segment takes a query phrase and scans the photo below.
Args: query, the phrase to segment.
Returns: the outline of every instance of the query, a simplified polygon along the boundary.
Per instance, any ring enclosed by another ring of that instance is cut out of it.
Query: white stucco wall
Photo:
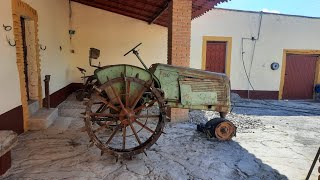
[[[48,74],[51,75],[50,92],[53,93],[73,82],[82,82],[80,78],[82,74],[75,68],[78,66],[88,69],[87,74],[90,75],[94,69],[89,67],[88,56],[88,52],[90,47],[100,48],[101,52],[101,56],[97,62],[100,61],[101,65],[118,64],[124,63],[137,65],[141,66],[138,60],[131,54],[123,58],[123,54],[140,42],[144,43],[140,48],[140,53],[147,66],[157,62],[162,63],[166,63],[167,59],[167,28],[156,25],[150,25],[145,22],[117,14],[72,2],[72,17],[71,26],[76,32],[70,45],[69,32],[70,27],[69,14],[69,0],[22,0],[38,11],[39,25],[39,43],[48,47],[45,51],[40,51],[41,67],[41,77],[43,82],[44,76]],[[0,114],[21,105],[20,86],[16,61],[16,52],[15,47],[10,47],[6,41],[6,36],[13,39],[13,31],[7,32],[2,29],[0,32],[0,84]],[[0,0],[0,16],[1,28],[3,24],[12,26],[12,15],[11,0]],[[76,50],[74,54],[69,51],[72,49]],[[42,85],[44,92],[44,83]],[[59,50],[61,45],[62,51]]]
[[[11,0],[2,0],[0,3],[0,20],[1,24],[0,37],[1,38],[0,43],[0,73],[0,102],[1,100],[0,113],[5,112],[19,105],[21,105],[20,90],[19,80],[17,67],[16,60],[15,47],[9,46],[7,42],[6,37],[7,35],[10,39],[14,39],[13,30],[7,32],[3,29],[2,24],[8,25],[12,26],[12,21]]]
[[[252,67],[250,80],[255,90],[259,90],[278,91],[279,89],[283,53],[283,49],[305,49],[320,50],[320,19],[316,19],[272,14],[263,14],[262,19],[260,37],[256,44],[256,48]],[[260,18],[260,13],[242,12],[218,9],[215,9],[208,12],[204,15],[192,21],[191,54],[191,67],[201,68],[202,54],[202,36],[221,36],[232,37],[233,42],[232,45],[231,72],[231,81],[232,89],[237,90],[245,90],[250,89],[243,67],[241,57],[241,39],[254,37],[257,38]],[[244,44],[244,62],[249,72],[253,45],[254,42],[246,40]],[[270,65],[274,62],[278,62],[280,66],[279,70],[275,71],[271,70]]]
[[[68,74],[69,60],[70,55],[69,50],[69,40],[68,31],[69,27],[68,12],[68,0],[56,0],[52,1],[46,0],[24,0],[32,7],[37,10],[39,21],[39,43],[48,47],[46,51],[40,51],[41,67],[41,75],[42,81],[47,73],[53,76],[51,78],[50,89],[51,93],[55,92],[70,83],[67,78]],[[13,30],[7,32],[2,28],[2,24],[13,26],[11,0],[0,0],[0,20],[1,24],[0,37],[0,84],[1,82],[0,91],[0,114],[21,105],[20,86],[16,61],[16,48],[8,45],[6,41],[6,35],[11,39],[14,39]],[[61,52],[59,46],[63,47]],[[44,90],[44,84],[43,86],[43,92]]]
[[[135,19],[99,9],[72,2],[72,27],[76,32],[72,40],[72,45],[75,52],[72,56],[72,67],[70,77],[72,82],[82,82],[80,78],[81,76],[80,72],[75,68],[78,66],[87,69],[87,75],[92,74],[94,68],[89,66],[88,57],[89,48],[92,47],[100,49],[100,57],[96,63],[101,62],[101,65],[120,64],[130,64],[137,65],[142,67],[137,58],[132,53],[125,57],[123,55],[139,43],[144,43],[138,48],[141,56],[148,68],[153,63],[167,63],[167,28],[155,24],[149,25],[148,23]]]
[[[39,22],[39,44],[45,45],[48,48],[44,51],[40,50],[41,66],[41,77],[43,80],[45,75],[51,75],[50,86],[50,92],[52,93],[64,87],[70,83],[68,79],[68,69],[70,62],[70,53],[69,28],[69,6],[67,0],[57,0],[53,1],[43,0],[25,0],[24,2],[28,3],[32,7],[37,10],[38,14]],[[60,52],[60,45],[63,48]],[[43,95],[44,93],[44,83],[43,85]]]

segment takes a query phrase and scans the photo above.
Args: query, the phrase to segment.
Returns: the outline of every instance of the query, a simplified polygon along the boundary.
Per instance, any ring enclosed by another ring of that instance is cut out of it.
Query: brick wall
[[[191,24],[192,4],[192,0],[172,0],[169,4],[169,13],[168,36],[168,64],[179,66],[189,67],[190,63],[190,52],[191,30]],[[173,122],[185,121],[189,119],[188,115],[189,109],[182,109],[172,108],[168,113],[171,118]]]
[[[180,66],[184,66],[189,67],[190,61],[190,50],[191,32],[191,28],[192,0],[172,0],[169,4],[169,14],[168,39],[168,64]]]

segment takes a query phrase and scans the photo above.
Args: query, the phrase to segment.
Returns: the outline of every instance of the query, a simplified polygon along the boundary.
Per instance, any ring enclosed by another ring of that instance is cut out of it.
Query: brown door
[[[293,100],[300,99],[313,99],[314,85],[316,69],[316,64],[319,56],[313,55],[300,55],[288,54],[286,60],[286,67],[284,83],[283,94],[283,99],[289,99]]]
[[[206,57],[206,70],[209,71],[223,73],[225,73],[226,55],[227,46],[227,42],[207,42]]]

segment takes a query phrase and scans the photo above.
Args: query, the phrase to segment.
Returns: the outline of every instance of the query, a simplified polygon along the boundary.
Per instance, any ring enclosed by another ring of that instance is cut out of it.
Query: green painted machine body
[[[154,82],[154,86],[163,92],[165,102],[169,107],[176,108],[208,110],[226,113],[230,111],[230,82],[228,77],[224,74],[211,72],[195,69],[164,64],[152,64],[148,71],[139,67],[122,64],[118,65],[106,66],[96,71],[95,74],[100,83],[102,84],[112,79],[122,77],[137,77],[146,82]],[[130,94],[135,94],[142,90],[141,89],[137,89],[133,86],[130,90]],[[125,85],[118,84],[117,91],[123,91]]]
[[[211,72],[195,69],[185,67],[181,67],[164,64],[153,64],[150,68],[150,70],[157,78],[161,85],[161,90],[164,91],[165,100],[170,107],[188,109],[209,110],[221,112],[230,112],[230,83],[229,79],[226,75],[218,73]]]

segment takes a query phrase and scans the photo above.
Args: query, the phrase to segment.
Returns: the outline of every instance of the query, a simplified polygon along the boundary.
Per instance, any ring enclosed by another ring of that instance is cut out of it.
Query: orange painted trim
[[[226,75],[230,78],[231,70],[231,65],[232,47],[232,37],[213,36],[203,36],[202,51],[202,70],[205,70],[206,68],[206,59],[207,43],[208,41],[225,42],[227,43],[226,62],[226,64],[225,71]]]
[[[11,0],[12,8],[13,24],[14,36],[16,43],[16,57],[20,83],[21,100],[23,111],[23,117],[24,131],[28,131],[28,126],[29,114],[27,96],[26,91],[26,87],[24,71],[24,58],[23,53],[24,55],[23,45],[21,23],[20,17],[24,17],[26,20],[30,21],[34,24],[35,44],[35,61],[37,72],[38,80],[37,78],[38,86],[38,95],[37,99],[39,102],[40,107],[42,107],[42,92],[41,79],[40,58],[39,54],[38,23],[38,16],[37,11],[30,6],[26,3],[25,3],[20,0]]]
[[[278,99],[282,101],[283,93],[285,79],[286,63],[287,55],[290,54],[307,55],[318,55],[320,56],[320,50],[310,50],[292,49],[284,49],[283,51],[283,55],[281,73],[281,77],[280,81],[279,94]],[[317,62],[317,64],[315,76],[315,80],[314,85],[319,84],[320,84],[320,58],[319,58]],[[315,94],[314,95],[315,97]]]

